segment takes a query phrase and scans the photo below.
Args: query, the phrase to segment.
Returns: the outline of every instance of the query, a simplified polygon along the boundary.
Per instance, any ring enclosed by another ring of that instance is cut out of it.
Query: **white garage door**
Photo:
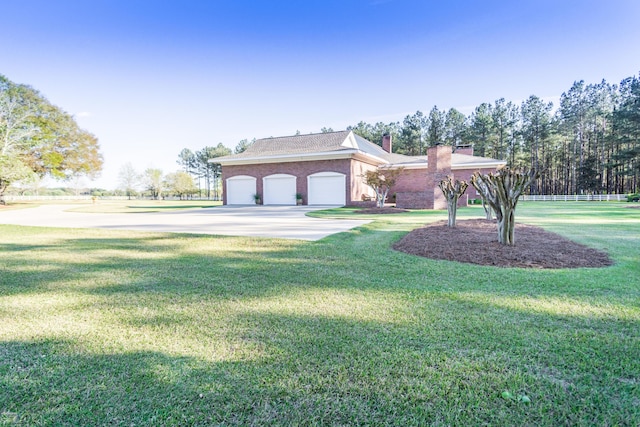
[[[263,178],[263,192],[264,190],[263,200],[265,205],[296,205],[296,177],[288,174],[275,174]]]
[[[321,172],[308,176],[308,205],[335,205],[344,206],[346,203],[346,190],[345,181],[346,177],[344,174],[333,172]]]
[[[240,205],[255,204],[254,196],[256,192],[256,178],[248,176],[234,176],[226,180],[226,187],[227,205]]]

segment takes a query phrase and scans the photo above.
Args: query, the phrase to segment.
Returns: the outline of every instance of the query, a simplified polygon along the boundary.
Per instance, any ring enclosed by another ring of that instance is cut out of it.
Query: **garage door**
[[[346,203],[346,190],[345,181],[346,177],[344,174],[333,172],[322,172],[308,176],[308,205],[335,205],[344,206]]]
[[[296,205],[296,176],[285,174],[275,174],[263,178],[263,201],[265,205]]]
[[[255,204],[254,196],[256,192],[256,178],[248,176],[234,176],[226,180],[226,187],[227,205],[240,205]]]

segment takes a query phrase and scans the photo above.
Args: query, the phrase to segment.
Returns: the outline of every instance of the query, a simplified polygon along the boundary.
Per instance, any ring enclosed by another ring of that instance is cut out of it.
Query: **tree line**
[[[624,79],[618,84],[611,84],[605,81],[595,84],[575,81],[569,90],[563,93],[557,106],[534,95],[519,104],[501,98],[491,103],[481,103],[468,116],[454,108],[444,111],[435,106],[426,115],[420,111],[405,117],[402,121],[369,123],[362,121],[346,128],[366,139],[380,145],[384,134],[393,135],[393,152],[415,156],[426,155],[427,148],[441,143],[455,147],[473,145],[474,155],[504,160],[511,169],[532,169],[539,172],[528,188],[529,194],[610,194],[637,193],[640,189],[640,78],[633,76]],[[205,181],[207,194],[214,188],[214,198],[221,189],[221,169],[219,164],[209,163],[210,159],[232,153],[228,148],[220,144],[194,152],[185,149],[180,153],[178,162],[186,172]],[[244,151],[253,142],[244,139],[235,147],[234,154]],[[320,132],[332,132],[331,128],[323,127]]]
[[[216,146],[207,146],[199,150],[193,151],[187,148],[182,149],[178,155],[177,163],[182,170],[171,173],[165,175],[161,169],[149,168],[141,173],[137,172],[129,162],[120,169],[119,178],[119,188],[124,191],[127,196],[132,197],[140,194],[139,190],[155,200],[166,196],[175,196],[181,199],[191,197],[196,195],[200,198],[222,200],[221,164],[208,161],[214,158],[229,155],[233,151],[219,142]],[[246,140],[242,140],[236,148],[236,152],[242,152],[250,143]]]
[[[445,144],[453,146],[473,145],[475,155],[505,160],[510,168],[533,168],[541,172],[539,177],[532,182],[529,190],[531,194],[569,194],[632,193],[638,191],[640,168],[640,79],[634,76],[624,79],[618,84],[610,84],[605,81],[597,84],[585,84],[583,80],[575,82],[570,89],[561,95],[558,107],[536,96],[531,96],[519,105],[501,98],[492,103],[482,103],[468,116],[453,108],[445,111],[434,106],[427,115],[419,111],[397,122],[368,124],[362,121],[347,128],[372,142],[381,144],[383,134],[393,135],[393,152],[410,155],[425,155],[428,147],[438,144]]]
[[[223,187],[221,179],[222,175],[222,168],[220,164],[210,161],[213,159],[232,154],[238,154],[246,150],[255,140],[243,139],[238,143],[233,151],[219,142],[216,146],[206,146],[199,150],[193,151],[187,148],[182,149],[179,154],[177,162],[181,167],[183,171],[193,177],[198,182],[198,193],[202,196],[210,199],[221,200],[222,196]]]

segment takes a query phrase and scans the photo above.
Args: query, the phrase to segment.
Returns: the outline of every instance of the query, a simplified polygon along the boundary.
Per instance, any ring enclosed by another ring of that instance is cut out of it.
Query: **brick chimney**
[[[473,155],[473,146],[472,144],[469,144],[465,145],[459,145],[455,147],[455,153],[469,155]]]
[[[382,138],[382,147],[386,152],[391,153],[392,151],[392,136],[389,134],[384,134]]]
[[[429,194],[427,198],[433,200],[433,209],[446,209],[447,205],[443,194],[437,185],[451,173],[451,159],[452,154],[450,146],[442,145],[437,145],[428,148],[427,155],[427,171],[428,175],[427,190]]]

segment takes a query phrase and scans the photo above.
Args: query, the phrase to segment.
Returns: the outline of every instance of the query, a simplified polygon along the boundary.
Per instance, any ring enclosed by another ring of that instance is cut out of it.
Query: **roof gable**
[[[286,162],[325,159],[335,159],[356,156],[374,164],[396,167],[422,168],[427,166],[427,156],[410,156],[386,152],[382,147],[373,143],[349,130],[333,132],[265,138],[257,140],[242,153],[211,159],[212,162],[231,165]],[[506,163],[498,160],[462,154],[452,153],[452,166],[457,168],[474,167],[489,167],[496,166]]]
[[[407,158],[407,156],[387,153],[379,146],[355,134],[351,131],[346,130],[334,132],[266,138],[257,140],[243,152],[238,154],[216,158],[211,160],[222,164],[238,164],[249,163],[285,161],[308,160],[318,156],[339,158],[354,155],[358,155],[370,158],[372,162],[379,164],[390,163],[399,157]]]
[[[235,156],[240,157],[247,157],[270,156],[282,154],[298,154],[333,151],[353,148],[348,140],[349,131],[334,132],[280,137],[265,138],[257,140],[244,152]]]

